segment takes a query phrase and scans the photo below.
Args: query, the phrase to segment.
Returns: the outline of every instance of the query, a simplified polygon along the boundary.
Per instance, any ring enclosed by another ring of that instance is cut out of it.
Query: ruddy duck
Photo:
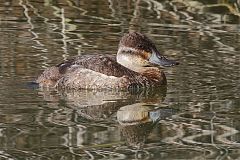
[[[161,66],[165,67],[177,65],[178,62],[171,60],[169,60],[160,54],[153,42],[147,37],[141,33],[133,32],[127,34],[122,37],[119,44],[118,51],[116,56],[104,55],[82,55],[66,61],[55,66],[47,68],[37,79],[36,82],[42,87],[51,87],[75,89],[127,89],[131,88],[154,87],[160,86],[166,84],[166,78],[164,72],[158,67]]]

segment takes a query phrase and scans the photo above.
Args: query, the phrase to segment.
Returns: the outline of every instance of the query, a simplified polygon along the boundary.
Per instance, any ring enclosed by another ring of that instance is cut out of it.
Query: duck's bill
[[[170,60],[166,58],[165,57],[160,55],[159,53],[153,52],[149,60],[150,63],[158,65],[162,67],[168,67],[172,66],[177,65],[180,63],[173,60]]]

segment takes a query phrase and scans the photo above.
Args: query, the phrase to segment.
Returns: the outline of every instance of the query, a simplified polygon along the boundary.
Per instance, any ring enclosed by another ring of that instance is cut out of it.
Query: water
[[[121,1],[109,0],[83,1],[57,1],[17,0],[0,2],[0,155],[1,159],[129,159],[240,159],[240,120],[239,116],[240,92],[240,47],[239,5],[233,1],[217,1],[184,1],[157,1],[153,0]],[[118,42],[121,36],[130,30],[135,30],[147,34],[167,57],[177,60],[182,64],[176,67],[164,69],[168,80],[168,87],[157,90],[147,90],[136,93],[109,91],[73,91],[41,90],[30,84],[45,68],[58,63],[70,57],[77,55],[102,53],[109,54],[116,53]]]

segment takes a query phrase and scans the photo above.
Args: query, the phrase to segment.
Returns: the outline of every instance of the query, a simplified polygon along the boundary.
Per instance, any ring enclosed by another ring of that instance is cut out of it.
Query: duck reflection
[[[164,99],[166,95],[167,87],[163,87],[156,90],[151,89],[145,90],[147,89],[141,90],[133,90],[129,92],[109,91],[106,90],[100,91],[83,90],[77,91],[59,91],[59,93],[65,101],[69,107],[73,108],[77,112],[79,116],[88,120],[101,121],[106,120],[110,118],[122,107],[129,105],[136,105],[140,103],[145,104],[159,105]]]
[[[172,110],[170,109],[155,109],[155,106],[144,103],[135,103],[137,104],[129,105],[120,108],[117,112],[117,119],[119,123],[120,130],[122,134],[126,139],[129,144],[130,145],[137,148],[141,148],[145,142],[148,136],[154,128],[159,121],[168,117],[172,115]]]
[[[144,90],[140,90],[127,92],[111,91],[93,91],[89,90],[71,91],[64,90],[51,92],[42,90],[40,93],[44,95],[44,99],[51,102],[51,99],[56,102],[57,98],[55,98],[60,96],[59,103],[67,108],[71,108],[72,112],[72,117],[66,119],[70,121],[69,124],[76,123],[80,123],[86,125],[87,128],[89,124],[100,125],[105,124],[113,126],[118,126],[119,130],[114,131],[114,133],[119,135],[119,131],[123,138],[126,139],[127,143],[131,146],[139,148],[143,146],[148,136],[161,119],[164,119],[172,115],[172,109],[160,108],[159,105],[163,102],[166,95],[167,88],[165,86],[164,88]],[[54,118],[50,119],[56,123],[61,123],[63,122],[58,122],[59,120],[63,121],[62,114],[57,115],[58,111],[54,113]],[[88,139],[94,139],[90,138],[92,133],[88,133]],[[80,141],[84,141],[84,137],[77,137],[83,140]],[[118,140],[122,139],[120,136]],[[92,143],[91,141],[86,143]],[[56,95],[55,97],[52,95]],[[64,123],[66,124],[66,120]]]

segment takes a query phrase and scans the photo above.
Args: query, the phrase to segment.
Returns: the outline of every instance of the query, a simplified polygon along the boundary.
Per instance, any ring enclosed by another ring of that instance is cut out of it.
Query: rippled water
[[[143,0],[129,1],[105,0],[85,1],[70,0],[64,1],[56,0],[50,1],[28,0],[0,1],[0,159],[136,159],[240,159],[240,153],[240,108],[240,24],[239,4],[232,1],[187,1],[181,0],[167,1]],[[118,42],[121,36],[130,30],[135,30],[146,34],[154,41],[159,49],[172,59],[176,59],[182,64],[176,67],[164,69],[168,80],[168,87],[155,90],[144,90],[137,93],[109,91],[71,91],[41,90],[29,84],[45,68],[60,62],[74,55],[104,53],[109,54],[116,53]]]

